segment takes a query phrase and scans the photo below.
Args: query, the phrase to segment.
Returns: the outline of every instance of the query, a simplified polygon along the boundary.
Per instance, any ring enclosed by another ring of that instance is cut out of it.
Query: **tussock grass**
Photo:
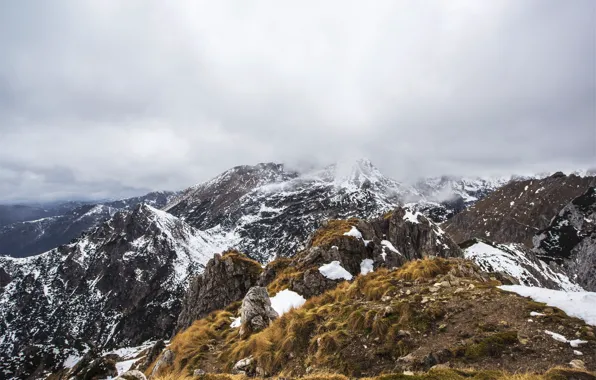
[[[331,245],[336,238],[341,236],[345,233],[350,231],[352,227],[356,225],[360,220],[353,218],[346,220],[330,220],[324,225],[315,232],[312,239],[312,246],[326,246]]]

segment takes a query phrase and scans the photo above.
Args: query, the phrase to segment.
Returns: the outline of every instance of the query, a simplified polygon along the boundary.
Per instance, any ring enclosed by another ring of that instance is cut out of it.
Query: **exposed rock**
[[[158,356],[162,353],[166,346],[163,340],[158,340],[149,350],[146,356],[144,361],[139,365],[138,369],[143,372],[147,370],[152,363],[156,360]]]
[[[223,308],[231,303],[242,299],[251,287],[256,285],[262,270],[260,264],[235,251],[230,251],[222,255],[216,254],[207,264],[204,272],[193,279],[183,301],[182,310],[178,319],[177,330],[182,330],[190,326],[192,322],[207,315],[212,311]]]
[[[206,371],[205,371],[202,369],[195,369],[193,372],[193,376],[202,376],[206,375]]]
[[[246,358],[245,358],[238,361],[233,367],[233,372],[237,374],[240,374],[250,376],[254,374],[256,370],[254,358],[251,356]]]
[[[497,243],[521,243],[532,249],[532,238],[539,231],[547,227],[554,216],[569,202],[583,193],[590,187],[596,185],[596,177],[581,177],[573,175],[567,176],[556,175],[541,179],[534,179],[523,181],[513,181],[495,191],[469,208],[445,222],[445,230],[450,233],[456,242],[462,242],[474,238],[487,238]]]
[[[118,376],[118,372],[116,368],[116,363],[119,359],[119,355],[107,355],[105,356],[99,357],[89,362],[83,361],[80,366],[78,365],[74,368],[68,376],[76,379],[89,380],[98,380]]]
[[[386,216],[368,221],[353,219],[327,222],[309,238],[305,250],[292,258],[290,262],[284,261],[283,266],[295,268],[295,273],[288,281],[288,288],[308,298],[318,295],[338,285],[343,279],[333,280],[322,275],[318,269],[323,265],[336,261],[353,276],[360,274],[363,260],[372,259],[375,267],[398,267],[410,260],[427,257],[461,257],[463,254],[460,248],[436,225],[423,215],[403,208],[397,208]],[[265,268],[267,278],[271,277],[271,273],[280,269]],[[271,281],[261,280],[265,284]],[[277,265],[275,261],[271,265]]]
[[[152,370],[151,375],[152,376],[153,376],[159,373],[160,369],[171,365],[174,363],[175,355],[175,353],[169,349],[166,349],[160,356],[157,361]]]
[[[577,359],[573,359],[569,364],[571,367],[577,369],[582,370],[586,370],[586,368],[585,363],[581,360]]]
[[[548,262],[563,266],[568,272],[570,277],[574,278],[581,286],[590,291],[596,291],[596,188],[592,187],[583,194],[574,199],[561,210],[552,220],[549,226],[538,233],[534,238],[534,250],[538,257]]]
[[[266,288],[262,287],[252,287],[243,299],[241,309],[241,319],[242,323],[240,327],[240,336],[245,337],[262,330],[269,326],[270,322],[279,317],[277,313],[271,306],[271,302]]]
[[[6,272],[3,268],[0,268],[0,288],[1,288],[7,285],[11,281],[11,277]]]
[[[553,289],[575,291],[580,290],[578,284],[570,278],[564,269],[554,263],[550,265],[539,259],[533,251],[521,244],[496,244],[484,239],[473,239],[461,244],[465,257],[473,261],[483,270],[490,273],[498,273],[501,281],[505,284],[520,284],[530,286],[535,286]]]
[[[129,370],[115,379],[117,379],[123,380],[121,379],[128,380],[147,380],[146,376],[141,372],[138,370]]]

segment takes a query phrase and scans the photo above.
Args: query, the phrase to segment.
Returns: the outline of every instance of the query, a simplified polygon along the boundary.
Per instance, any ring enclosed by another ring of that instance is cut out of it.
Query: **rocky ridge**
[[[117,212],[121,210],[128,210],[134,208],[137,204],[144,203],[156,208],[162,208],[175,194],[171,192],[152,192],[143,196],[100,203],[68,202],[36,208],[29,206],[20,206],[27,210],[34,209],[26,213],[22,212],[17,216],[23,216],[19,219],[0,227],[0,253],[7,254],[14,257],[26,257],[45,252],[60,245],[65,244],[78,237],[85,231],[97,226],[108,220]],[[4,210],[4,218],[14,220],[14,211]],[[0,219],[3,213],[0,208]],[[11,208],[19,208],[18,205]]]

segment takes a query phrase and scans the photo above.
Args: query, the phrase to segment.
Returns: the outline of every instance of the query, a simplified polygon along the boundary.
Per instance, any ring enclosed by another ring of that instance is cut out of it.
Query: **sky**
[[[153,190],[178,190],[210,178],[233,166],[273,161],[299,167],[368,158],[386,175],[402,180],[439,175],[502,175],[596,167],[596,2],[592,0],[474,0],[276,1],[46,0],[0,1],[0,201],[121,197]]]

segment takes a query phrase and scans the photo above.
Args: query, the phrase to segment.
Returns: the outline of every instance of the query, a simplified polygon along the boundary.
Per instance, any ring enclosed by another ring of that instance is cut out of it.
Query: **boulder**
[[[262,330],[269,326],[270,322],[278,317],[277,312],[272,308],[269,296],[266,288],[262,287],[252,287],[243,299],[241,309],[241,319],[242,323],[240,327],[240,336],[245,337]]]
[[[151,373],[152,377],[158,374],[160,369],[172,365],[174,361],[175,356],[174,352],[168,349],[166,349],[161,355],[157,361]]]
[[[140,371],[138,370],[130,370],[117,377],[116,380],[147,380],[146,376]]]
[[[233,373],[238,374],[249,376],[253,375],[256,371],[254,358],[251,356],[248,357],[240,360],[233,366]]]
[[[149,367],[157,358],[162,352],[166,346],[163,340],[158,340],[149,350],[144,360],[137,368],[141,371],[146,371]]]

